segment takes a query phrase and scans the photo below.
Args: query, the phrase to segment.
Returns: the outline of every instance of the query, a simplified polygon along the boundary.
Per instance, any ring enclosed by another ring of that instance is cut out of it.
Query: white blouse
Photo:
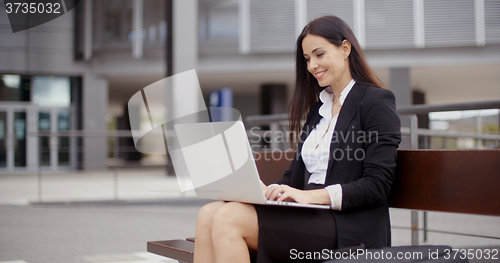
[[[329,86],[320,93],[319,98],[324,104],[319,109],[319,113],[322,117],[320,121],[313,130],[309,134],[302,147],[301,155],[307,170],[311,174],[308,183],[320,184],[324,184],[326,180],[326,175],[328,164],[331,142],[339,114],[332,116],[331,110],[333,103],[334,95]],[[330,196],[331,204],[332,209],[341,210],[342,198],[342,189],[339,183],[325,187]],[[352,79],[347,86],[343,90],[340,95],[339,101],[342,106],[345,100],[345,99],[356,82]]]

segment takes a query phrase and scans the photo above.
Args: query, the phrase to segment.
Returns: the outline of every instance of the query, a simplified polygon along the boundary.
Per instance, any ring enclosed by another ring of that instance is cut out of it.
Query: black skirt
[[[332,210],[324,209],[261,205],[254,205],[257,212],[259,228],[258,247],[256,263],[301,262],[308,262],[321,261],[324,250],[332,250],[337,248],[337,236],[336,225]]]

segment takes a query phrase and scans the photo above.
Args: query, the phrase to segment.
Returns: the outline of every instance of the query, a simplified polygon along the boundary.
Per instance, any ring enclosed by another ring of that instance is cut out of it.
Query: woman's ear
[[[341,49],[344,56],[344,58],[346,58],[350,55],[351,51],[351,45],[350,40],[349,42],[346,38],[345,41],[344,39],[341,45]]]

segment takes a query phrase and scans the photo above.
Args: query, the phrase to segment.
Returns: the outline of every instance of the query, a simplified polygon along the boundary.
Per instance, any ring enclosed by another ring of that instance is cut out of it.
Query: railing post
[[[119,145],[118,134],[115,134],[114,141],[114,199],[117,200],[119,199],[118,190],[118,159]]]
[[[38,147],[39,153],[39,160],[35,163],[37,163],[37,170],[38,188],[38,202],[41,203],[42,201],[42,188],[41,183],[42,185],[42,180],[41,167],[40,158],[42,155],[41,151],[42,147]],[[38,141],[40,141],[40,137],[38,133],[37,134]]]
[[[482,117],[481,112],[479,109],[478,114],[476,120],[476,132],[479,137],[482,133]],[[476,148],[479,149],[483,149],[483,140],[479,138],[477,138],[476,141]]]
[[[418,232],[418,210],[412,210],[411,213],[411,245],[413,246],[417,246],[419,245]]]
[[[412,114],[410,117],[410,145],[411,149],[418,149],[418,118],[416,114]]]
[[[423,231],[424,229],[423,233],[424,237],[423,235],[424,242],[427,242],[428,231],[427,230],[427,213],[425,210],[423,213]]]
[[[410,141],[411,149],[418,149],[418,119],[416,114],[412,114],[410,118]],[[411,213],[411,244],[415,246],[419,244],[418,235],[418,211],[416,210],[412,210]]]

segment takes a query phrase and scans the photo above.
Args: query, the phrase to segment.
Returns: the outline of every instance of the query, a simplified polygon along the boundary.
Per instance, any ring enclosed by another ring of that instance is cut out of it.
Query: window
[[[238,1],[232,0],[203,0],[199,2],[199,50],[200,54],[223,53],[237,53],[238,51],[239,28],[238,7]]]
[[[33,103],[39,106],[54,107],[69,107],[71,103],[71,93],[70,78],[62,76],[34,76],[32,81],[33,99]]]
[[[20,75],[8,74],[0,74],[0,101],[30,101],[30,91],[29,78]]]

